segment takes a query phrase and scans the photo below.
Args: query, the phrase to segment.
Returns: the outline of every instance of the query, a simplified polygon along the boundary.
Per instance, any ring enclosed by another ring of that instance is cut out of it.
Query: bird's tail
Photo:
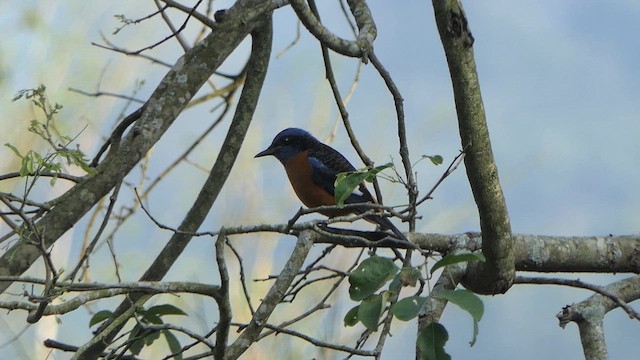
[[[389,218],[376,215],[371,215],[364,218],[369,221],[379,225],[384,229],[391,230],[398,239],[403,240],[409,242],[408,238],[389,220]]]

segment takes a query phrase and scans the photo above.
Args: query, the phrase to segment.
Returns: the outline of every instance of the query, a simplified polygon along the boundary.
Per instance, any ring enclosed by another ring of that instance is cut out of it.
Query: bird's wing
[[[335,183],[338,173],[353,171],[356,170],[351,163],[338,152],[332,148],[323,144],[321,144],[309,152],[309,160],[313,169],[312,178],[315,183],[323,188],[331,194],[335,196]],[[345,201],[345,203],[363,203],[373,201],[373,197],[362,183]]]
[[[335,196],[335,189],[334,184],[337,177],[338,173],[345,172],[354,171],[355,169],[351,163],[341,154],[332,148],[323,144],[318,144],[322,146],[314,146],[308,153],[308,158],[312,168],[312,180],[331,194]],[[372,202],[376,202],[371,194],[362,182],[345,201],[346,204],[351,204]],[[365,219],[379,225],[384,229],[390,230],[400,239],[408,241],[406,237],[393,224],[388,218],[376,215],[368,215]],[[357,207],[354,212],[361,213],[369,209]]]

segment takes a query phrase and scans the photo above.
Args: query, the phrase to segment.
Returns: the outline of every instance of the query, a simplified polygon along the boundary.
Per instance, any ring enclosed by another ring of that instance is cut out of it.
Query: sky
[[[638,43],[640,4],[633,1],[488,1],[464,1],[470,28],[475,38],[474,51],[494,153],[514,233],[575,236],[638,233],[640,168],[637,164],[640,103],[640,48]],[[121,46],[136,49],[162,39],[167,32],[160,21],[130,26],[113,35],[119,24],[113,15],[124,14],[132,19],[148,14],[152,8],[139,6],[140,2],[10,1],[0,2],[0,28],[5,36],[0,45],[0,102],[3,108],[1,143],[11,142],[27,149],[40,144],[24,129],[36,113],[24,102],[10,102],[17,91],[46,83],[51,98],[64,104],[61,126],[70,133],[82,132],[77,141],[87,153],[93,154],[119,115],[133,109],[114,98],[91,98],[68,91],[69,87],[127,93],[144,100],[166,72],[166,68],[111,53],[91,45],[104,35]],[[300,205],[276,159],[252,159],[282,128],[293,126],[307,129],[321,139],[330,135],[338,114],[325,79],[317,42],[303,29],[297,45],[275,58],[295,37],[297,27],[292,9],[282,8],[274,16],[274,51],[259,106],[236,165],[202,230],[216,230],[219,226],[288,221]],[[379,30],[374,49],[403,94],[412,159],[440,153],[449,162],[460,149],[451,85],[430,2],[421,1],[391,2],[378,0],[368,2]],[[508,359],[571,358],[583,357],[576,326],[572,324],[561,330],[555,316],[565,305],[585,300],[591,293],[549,286],[515,286],[504,296],[483,297],[486,310],[475,347],[468,347],[473,327],[469,315],[450,305],[441,320],[449,331],[448,352],[456,359]],[[369,64],[362,69],[356,90],[347,108],[362,146],[375,163],[399,162],[395,132],[393,100],[373,68]],[[478,216],[462,166],[436,191],[434,198],[421,207],[417,231],[452,234],[478,230]],[[207,173],[185,164],[155,191],[147,204],[157,218],[170,225],[177,225],[179,214],[189,207]],[[161,247],[170,235],[156,228],[142,215],[125,225],[126,236],[115,243],[126,280],[134,281],[150,262],[138,254]],[[31,345],[53,335],[77,344],[74,338],[87,336],[86,313],[62,317],[62,326],[47,318],[27,330],[17,341],[0,349],[0,354],[15,358],[46,358],[46,353]],[[154,149],[148,164],[151,179],[214,118],[209,106],[187,110]],[[254,279],[278,271],[293,245],[289,236],[234,237]],[[640,327],[618,309],[606,317],[605,327],[611,359],[629,359],[639,352]],[[213,283],[212,240],[194,239],[188,254],[167,277],[172,281],[191,277]],[[385,350],[384,359],[411,349],[416,333],[411,323],[397,323]],[[61,264],[73,264],[83,236],[80,225],[57,244],[54,252]],[[225,132],[221,129],[210,136],[190,160],[210,168]],[[356,74],[357,60],[332,56],[341,91],[346,94]],[[336,15],[337,2],[321,2],[321,12],[328,27],[346,38],[350,34],[341,15]],[[420,190],[425,193],[445,169],[420,162],[416,167]],[[92,263],[93,277],[112,281],[113,268],[104,245]],[[14,312],[0,320],[0,344],[20,331],[24,315]],[[340,126],[332,144],[358,167],[362,166]],[[382,182],[386,204],[402,204],[404,190],[395,184]],[[626,275],[563,274],[568,278],[578,278],[603,285]],[[154,53],[172,64],[182,53],[173,43],[155,48]],[[208,304],[181,300],[193,312],[205,312],[201,325],[205,330],[216,318],[206,312]],[[222,67],[229,72],[237,69],[247,56],[247,42]],[[3,147],[1,171],[16,166],[12,153]],[[353,304],[348,302],[333,309],[338,320]],[[337,263],[353,254],[346,251],[332,260]],[[267,285],[254,283],[252,289],[263,292]],[[92,306],[91,311],[109,307],[107,302]],[[64,192],[64,187],[51,191],[49,197]],[[140,182],[139,173],[132,174],[131,182]],[[68,356],[57,352],[53,358],[62,360]],[[220,8],[229,2],[214,2]]]

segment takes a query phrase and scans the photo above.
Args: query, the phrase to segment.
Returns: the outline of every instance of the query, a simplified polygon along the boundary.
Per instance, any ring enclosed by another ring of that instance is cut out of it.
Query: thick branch
[[[570,237],[518,234],[512,236],[515,246],[515,265],[517,271],[548,272],[638,273],[640,269],[640,236],[635,235]],[[482,248],[483,240],[480,233],[474,232],[455,234],[407,233],[411,243],[393,238],[383,232],[360,231],[342,228],[330,228],[325,226],[314,237],[314,243],[334,244],[350,248],[359,247],[409,249],[418,249],[446,254],[459,250],[477,251]],[[312,220],[307,222],[292,224],[267,224],[230,227],[224,228],[227,235],[270,232],[295,235],[305,229],[319,229],[321,225],[333,224],[337,221],[353,221],[359,216],[346,216],[327,220]],[[191,234],[195,236],[218,236],[218,232],[205,231]],[[165,226],[159,226],[172,231],[179,231]]]
[[[506,292],[511,285],[515,276],[514,257],[514,248],[510,223],[505,201],[499,181],[497,167],[494,161],[491,146],[472,49],[473,39],[467,25],[467,20],[459,0],[433,0],[433,4],[437,25],[445,52],[452,80],[462,146],[466,150],[465,165],[471,188],[479,211],[480,225],[483,236],[483,253],[487,259],[487,263],[471,265],[463,282],[466,287],[478,293],[493,294]]]

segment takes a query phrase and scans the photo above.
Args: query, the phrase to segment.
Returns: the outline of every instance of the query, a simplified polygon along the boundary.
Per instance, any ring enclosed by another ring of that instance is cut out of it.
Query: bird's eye
[[[289,138],[291,137],[286,137],[283,139],[283,143],[289,143],[291,139]]]

